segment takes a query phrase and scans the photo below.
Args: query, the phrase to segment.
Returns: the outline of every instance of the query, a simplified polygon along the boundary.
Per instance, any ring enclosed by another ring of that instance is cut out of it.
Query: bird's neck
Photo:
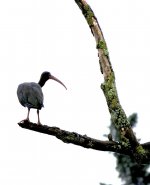
[[[46,82],[44,79],[40,79],[38,83],[42,88]]]

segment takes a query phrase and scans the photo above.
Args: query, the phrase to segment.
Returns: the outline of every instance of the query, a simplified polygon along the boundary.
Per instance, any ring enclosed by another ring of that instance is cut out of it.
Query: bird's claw
[[[37,122],[37,125],[40,125],[38,126],[42,125],[41,122]]]
[[[28,119],[24,119],[19,122],[21,123],[29,123],[31,121]]]

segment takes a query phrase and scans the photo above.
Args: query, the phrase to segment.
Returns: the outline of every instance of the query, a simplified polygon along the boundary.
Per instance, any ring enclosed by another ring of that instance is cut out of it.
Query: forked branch
[[[115,81],[115,76],[110,60],[107,45],[97,19],[93,11],[90,7],[85,0],[75,0],[76,4],[78,5],[82,12],[88,24],[95,39],[96,43],[96,47],[98,51],[99,62],[101,71],[104,77],[104,81],[101,85],[101,89],[103,90],[106,100],[110,114],[112,123],[115,127],[120,137],[119,142],[114,142],[110,134],[107,141],[102,141],[92,138],[88,137],[85,135],[81,135],[77,133],[65,131],[60,129],[56,127],[50,127],[43,125],[38,125],[29,122],[25,122],[19,123],[20,127],[43,133],[55,136],[59,139],[66,143],[70,143],[84,147],[104,151],[110,151],[131,156],[139,163],[146,163],[150,162],[150,143],[140,144],[136,138],[133,132],[128,119],[120,103],[117,92]]]

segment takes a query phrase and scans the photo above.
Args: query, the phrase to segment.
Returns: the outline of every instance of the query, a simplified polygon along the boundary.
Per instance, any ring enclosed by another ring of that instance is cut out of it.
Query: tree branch
[[[57,127],[52,127],[45,125],[39,125],[35,123],[29,122],[26,119],[25,121],[19,122],[18,125],[23,128],[27,129],[41,133],[54,136],[65,143],[69,143],[83,147],[88,149],[92,149],[100,151],[105,151],[114,152],[120,154],[127,155],[135,159],[134,153],[130,152],[132,151],[131,148],[124,147],[121,143],[113,141],[112,136],[111,138],[109,134],[108,137],[109,140],[105,141],[103,141],[93,138],[89,137],[86,135],[82,135],[75,132],[71,132],[64,130],[61,129]],[[150,143],[145,143],[141,145],[147,152],[147,157],[145,158],[143,158],[142,163],[149,163],[150,161]],[[139,159],[140,161],[142,160],[140,159]]]
[[[89,137],[86,135],[82,135],[75,132],[71,132],[64,130],[61,129],[57,127],[52,127],[45,125],[39,125],[35,123],[29,122],[26,120],[19,123],[18,124],[20,127],[34,131],[41,133],[50,135],[54,136],[59,139],[65,143],[70,143],[86,148],[88,148],[96,150],[104,151],[117,152],[123,154],[129,154],[128,151],[124,151],[123,147],[122,149],[119,143],[114,141],[103,141]]]
[[[134,134],[128,119],[120,103],[117,91],[115,80],[115,75],[109,58],[109,54],[108,50],[107,45],[97,19],[93,11],[90,6],[89,6],[85,0],[75,0],[75,1],[81,10],[95,38],[96,42],[96,47],[98,51],[99,62],[101,70],[102,73],[104,77],[104,81],[101,85],[101,89],[103,90],[106,100],[111,117],[111,121],[114,125],[118,132],[120,136],[120,141],[123,146],[127,148],[127,149],[132,148],[132,152],[135,154],[135,158],[139,158],[136,160],[139,160],[142,152],[142,159],[145,154],[145,158],[146,156],[146,152],[139,143]]]
[[[104,79],[106,79],[110,76],[113,71],[109,57],[109,55],[106,42],[105,41],[102,31],[100,27],[97,19],[93,11],[89,5],[87,4],[85,0],[75,0],[76,4],[78,5],[82,12],[90,28],[92,33],[95,38],[96,43],[96,47],[98,50],[99,62],[102,74],[104,75]]]
[[[108,151],[116,152],[122,154],[126,154],[132,157],[139,163],[145,163],[150,161],[150,144],[148,143],[142,145],[138,141],[135,136],[130,125],[130,123],[121,105],[118,97],[117,90],[115,82],[115,75],[110,61],[108,49],[101,29],[99,25],[98,21],[91,7],[87,4],[85,0],[75,0],[76,4],[78,5],[82,12],[88,24],[95,39],[96,43],[96,47],[98,51],[99,62],[101,71],[104,77],[104,81],[101,85],[101,89],[103,90],[106,100],[111,117],[111,122],[115,127],[120,137],[119,143],[114,141],[113,140],[111,135],[109,135],[109,141],[102,141],[88,137],[85,135],[83,136],[74,132],[69,132],[56,127],[51,127],[40,125],[35,124],[30,122],[24,122],[18,123],[20,127],[43,133],[55,136],[59,139],[66,143],[70,143],[84,147],[93,149],[97,150]]]

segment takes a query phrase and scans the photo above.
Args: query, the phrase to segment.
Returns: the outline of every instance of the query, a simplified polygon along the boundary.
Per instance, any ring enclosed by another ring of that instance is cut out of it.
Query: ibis
[[[67,89],[65,85],[57,78],[54,76],[49,72],[46,71],[42,73],[40,79],[38,83],[32,82],[26,82],[19,85],[17,89],[17,93],[18,99],[21,105],[28,108],[27,117],[27,118],[22,121],[28,120],[26,121],[30,121],[29,118],[30,109],[33,108],[33,109],[37,109],[37,114],[38,120],[37,124],[41,125],[39,114],[39,110],[44,106],[43,102],[44,98],[43,95],[42,88],[46,82],[46,81],[50,79],[54,80],[59,83]]]

